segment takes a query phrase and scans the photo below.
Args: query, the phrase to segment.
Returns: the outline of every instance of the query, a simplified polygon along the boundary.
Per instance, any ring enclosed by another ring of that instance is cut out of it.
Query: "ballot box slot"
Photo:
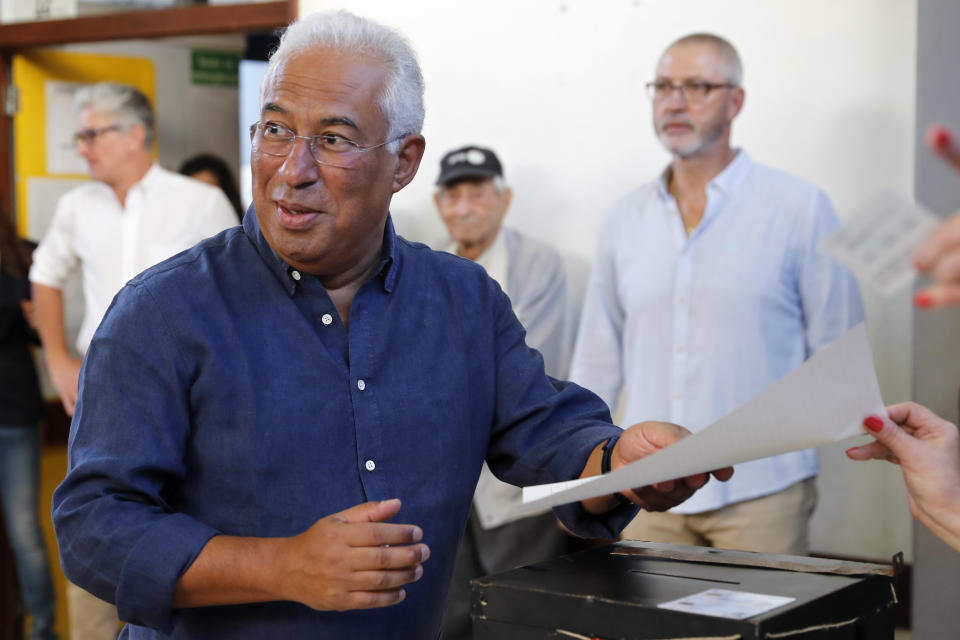
[[[660,576],[715,583],[738,585],[740,581],[715,578],[709,578],[692,576],[669,573],[638,569],[630,569],[630,573],[637,573],[649,575],[656,575]]]

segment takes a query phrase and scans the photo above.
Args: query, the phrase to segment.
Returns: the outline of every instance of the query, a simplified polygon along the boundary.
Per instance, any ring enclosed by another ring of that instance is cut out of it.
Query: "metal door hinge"
[[[14,85],[9,85],[4,89],[3,104],[4,113],[9,117],[15,116],[19,109],[19,93],[18,88]]]

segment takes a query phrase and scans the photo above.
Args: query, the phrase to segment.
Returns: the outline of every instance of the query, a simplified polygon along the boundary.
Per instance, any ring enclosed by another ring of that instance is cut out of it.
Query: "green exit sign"
[[[240,55],[236,53],[213,50],[191,50],[191,80],[193,84],[202,85],[230,86],[235,87],[238,83],[238,70]]]

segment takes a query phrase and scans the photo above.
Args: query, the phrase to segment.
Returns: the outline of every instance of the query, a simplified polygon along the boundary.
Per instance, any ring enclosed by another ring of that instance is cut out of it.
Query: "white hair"
[[[294,55],[313,48],[323,48],[380,59],[388,73],[384,88],[378,100],[378,105],[389,125],[388,140],[421,131],[424,118],[424,86],[422,74],[414,51],[407,39],[396,31],[371,20],[359,17],[343,9],[315,13],[289,25],[282,36],[278,48],[271,56],[261,89],[261,104],[267,82],[278,65]],[[399,141],[394,141],[387,147],[392,154],[399,148]]]
[[[153,110],[147,97],[134,87],[116,83],[104,82],[81,87],[74,95],[74,110],[77,115],[84,109],[109,116],[115,125],[125,130],[137,124],[142,125],[146,132],[144,146],[149,149],[155,136],[155,119]]]

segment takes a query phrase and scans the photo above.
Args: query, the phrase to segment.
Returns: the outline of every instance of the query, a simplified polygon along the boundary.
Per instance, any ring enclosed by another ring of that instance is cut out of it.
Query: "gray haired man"
[[[155,129],[154,114],[148,99],[139,91],[126,85],[103,83],[82,88],[74,95],[78,129],[74,137],[77,152],[87,161],[91,181],[66,193],[58,202],[54,218],[36,252],[30,273],[38,328],[49,370],[65,411],[72,416],[77,395],[81,358],[85,353],[96,328],[117,291],[140,271],[236,223],[228,201],[220,190],[166,170],[154,163],[151,152]],[[72,640],[96,640],[116,638],[117,621],[116,609],[71,584],[68,588]],[[83,273],[84,315],[73,353],[67,341],[64,319],[63,288],[77,269]]]

